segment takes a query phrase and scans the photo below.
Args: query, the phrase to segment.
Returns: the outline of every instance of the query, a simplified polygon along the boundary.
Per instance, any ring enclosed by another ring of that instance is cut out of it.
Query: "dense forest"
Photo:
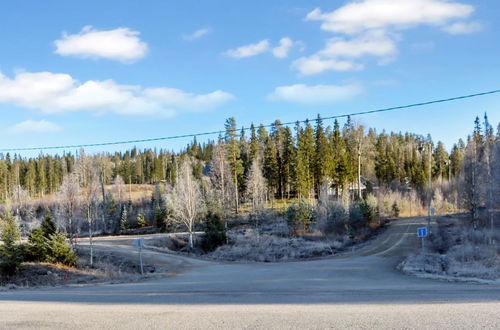
[[[297,122],[293,128],[282,125],[278,119],[267,129],[263,126],[238,129],[234,117],[226,121],[226,133],[215,141],[211,141],[201,144],[195,140],[179,153],[163,150],[134,148],[125,152],[94,154],[92,158],[99,159],[102,167],[102,178],[105,184],[111,184],[119,175],[126,184],[154,184],[163,180],[174,185],[180,164],[187,154],[193,161],[193,173],[198,180],[209,171],[214,159],[224,154],[230,168],[231,178],[238,187],[239,195],[243,197],[247,178],[254,161],[258,161],[265,179],[269,198],[317,197],[321,185],[327,178],[338,193],[344,189],[365,186],[369,190],[374,187],[411,188],[422,191],[431,175],[433,180],[450,180],[461,173],[467,146],[473,142],[482,143],[479,139],[494,139],[494,132],[485,114],[483,122],[476,118],[474,133],[466,142],[460,140],[454,144],[449,154],[442,141],[434,142],[430,136],[423,136],[410,133],[379,132],[356,124],[349,118],[342,127],[337,120],[327,127],[319,116],[314,121]],[[63,182],[63,178],[74,171],[79,159],[86,154],[81,150],[75,154],[67,153],[60,155],[41,154],[37,157],[27,158],[14,154],[0,154],[0,201],[15,200],[18,189],[22,189],[32,197],[36,198],[55,193]]]
[[[470,211],[471,228],[488,227],[493,234],[500,203],[500,124],[496,133],[485,114],[482,121],[476,117],[472,134],[465,141],[459,140],[448,153],[442,141],[435,143],[431,138],[409,133],[380,133],[355,123],[348,117],[342,128],[337,120],[327,126],[319,116],[315,120],[296,123],[293,129],[276,121],[271,125],[238,129],[234,118],[227,119],[224,132],[217,140],[200,144],[195,140],[179,152],[133,149],[122,153],[89,155],[80,149],[76,154],[46,155],[30,158],[7,154],[0,158],[0,196],[4,202],[1,206],[4,221],[14,234],[19,222],[21,233],[33,240],[43,234],[38,228],[42,219],[53,219],[55,225],[74,247],[80,236],[90,237],[90,262],[92,266],[92,237],[98,234],[124,234],[146,229],[150,232],[182,230],[189,234],[186,244],[192,252],[196,247],[196,231],[204,230],[203,249],[210,251],[221,245],[223,258],[238,258],[249,251],[259,251],[250,260],[276,260],[295,253],[287,247],[294,242],[309,251],[303,255],[325,255],[335,249],[366,240],[383,225],[382,218],[431,214],[431,207],[439,214]],[[245,234],[243,238],[227,238],[227,229],[240,223],[254,228],[252,238]],[[326,240],[318,245],[305,240],[311,233]],[[64,237],[60,235],[54,239],[55,246],[64,241]],[[266,230],[272,233],[265,234],[265,245],[259,238]],[[132,188],[136,189],[138,196],[132,197]],[[282,249],[272,248],[281,243]]]

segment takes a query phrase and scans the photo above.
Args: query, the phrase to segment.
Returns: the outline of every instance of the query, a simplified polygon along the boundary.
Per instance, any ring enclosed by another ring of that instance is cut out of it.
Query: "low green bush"
[[[204,230],[205,234],[202,241],[202,248],[206,251],[213,251],[218,247],[226,243],[226,232],[221,216],[215,213],[209,212],[206,217],[205,222],[205,226]]]
[[[285,217],[291,230],[295,233],[302,230],[304,231],[308,231],[315,218],[315,214],[314,209],[311,205],[304,200],[300,200],[299,202],[294,204],[290,205],[285,213]]]

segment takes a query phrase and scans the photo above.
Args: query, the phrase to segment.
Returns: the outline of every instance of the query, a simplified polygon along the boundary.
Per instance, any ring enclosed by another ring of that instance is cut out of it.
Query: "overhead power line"
[[[0,149],[0,152],[25,151],[50,150],[57,149],[70,149],[92,147],[130,144],[178,139],[183,138],[205,136],[225,133],[224,129],[218,131],[204,132],[188,134],[163,137],[140,139],[120,141],[69,145],[48,146],[30,147],[8,148]],[[320,118],[323,120],[335,119],[356,116],[389,111],[401,110],[411,108],[420,107],[433,104],[449,102],[459,100],[500,93],[500,89],[484,92],[454,97],[423,102],[399,106],[371,110],[331,116]],[[296,123],[304,123],[308,121],[316,121],[319,119],[306,119],[290,122],[280,123],[284,126],[292,125]],[[266,127],[270,127],[274,124],[269,124],[262,126]],[[249,127],[243,127],[242,130],[249,130]]]

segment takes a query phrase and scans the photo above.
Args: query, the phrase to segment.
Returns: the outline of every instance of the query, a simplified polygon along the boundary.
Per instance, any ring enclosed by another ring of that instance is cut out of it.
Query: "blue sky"
[[[223,129],[224,119],[233,115],[240,126],[252,123],[269,123],[276,119],[288,121],[374,109],[499,89],[500,63],[499,23],[500,5],[497,1],[446,0],[270,1],[126,1],[88,1],[83,2],[65,1],[18,1],[1,3],[0,38],[0,110],[3,114],[0,124],[0,148],[103,142],[183,134]],[[475,116],[487,112],[494,126],[500,121],[500,94],[475,99],[431,106],[417,110],[386,113],[356,117],[358,122],[378,130],[416,132],[444,141],[447,147],[469,133]],[[178,149],[190,140],[186,139],[136,146]],[[90,148],[89,151],[105,151],[130,148],[124,147]]]

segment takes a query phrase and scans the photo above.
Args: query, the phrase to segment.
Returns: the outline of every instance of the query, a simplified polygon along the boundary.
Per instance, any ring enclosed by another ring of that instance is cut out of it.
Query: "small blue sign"
[[[427,227],[421,227],[417,229],[417,236],[420,237],[427,237],[428,232],[427,231]]]
[[[138,238],[136,239],[135,240],[135,245],[139,248],[143,248],[144,246],[144,238]]]

